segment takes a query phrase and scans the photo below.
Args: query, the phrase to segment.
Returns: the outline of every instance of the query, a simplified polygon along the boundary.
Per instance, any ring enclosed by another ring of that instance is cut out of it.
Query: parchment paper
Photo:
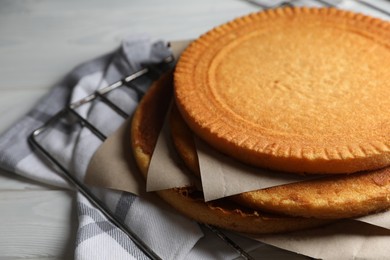
[[[187,168],[181,164],[177,154],[170,139],[169,127],[166,119],[165,121],[162,130],[159,135],[153,155],[150,164],[147,179],[147,191],[155,191],[178,187],[183,187],[191,185],[196,185],[200,188],[200,181],[194,178],[192,174],[188,172]]]
[[[322,176],[308,176],[282,173],[253,167],[246,165],[223,154],[213,149],[203,141],[195,137],[201,174],[202,184],[205,201],[209,201],[245,192],[296,182],[317,178]]]
[[[88,166],[86,175],[84,182],[89,185],[94,186],[108,188],[116,190],[125,191],[138,195],[146,193],[145,182],[138,170],[131,150],[130,133],[130,120],[127,120],[115,133],[108,137],[95,153]]]
[[[318,228],[286,234],[259,236],[255,239],[264,243],[319,259],[341,259],[346,260],[351,259],[389,259],[390,251],[390,230],[381,228],[368,224],[350,220],[345,220],[320,228]]]

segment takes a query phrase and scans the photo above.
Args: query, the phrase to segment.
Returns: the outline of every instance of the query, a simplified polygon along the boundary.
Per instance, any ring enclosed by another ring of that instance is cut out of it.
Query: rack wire
[[[139,99],[142,98],[143,92],[138,89],[133,83],[133,81],[145,76],[156,78],[156,75],[160,75],[173,66],[174,60],[173,56],[169,56],[160,63],[148,66],[106,87],[99,89],[92,94],[80,100],[69,105],[56,114],[40,127],[35,130],[30,134],[29,139],[32,145],[46,157],[53,165],[59,169],[61,174],[81,193],[114,225],[120,229],[151,259],[162,259],[149,247],[131,230],[110,211],[105,204],[96,197],[86,185],[79,180],[54,156],[41,143],[38,139],[42,134],[48,131],[57,123],[68,115],[73,115],[82,126],[87,128],[98,138],[103,142],[107,137],[103,132],[77,112],[77,108],[94,101],[98,100],[104,103],[124,119],[128,118],[130,115],[125,111],[107,98],[108,94],[120,88],[127,87],[133,89],[137,94]],[[238,252],[242,259],[253,259],[248,252],[244,250],[217,228],[209,225],[201,224],[205,227],[209,229],[232,248]],[[284,1],[274,5],[267,4],[263,1],[251,0],[245,0],[263,9],[267,9],[290,6],[294,6],[299,0]],[[372,2],[367,2],[363,0],[355,0],[355,2],[367,8],[378,12],[390,19],[390,10],[382,8]],[[311,0],[309,1],[327,7],[338,7],[344,0]]]

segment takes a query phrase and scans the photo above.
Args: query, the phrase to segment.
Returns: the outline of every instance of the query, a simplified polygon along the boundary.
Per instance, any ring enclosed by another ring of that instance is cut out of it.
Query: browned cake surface
[[[296,216],[323,218],[333,218],[335,219],[356,217],[383,210],[390,207],[390,167],[382,169],[350,175],[332,176],[316,180],[301,182],[254,191],[236,195],[232,197],[235,201],[252,208],[264,211]],[[193,173],[200,177],[198,159],[192,134],[177,110],[173,108],[170,113],[170,123],[173,141],[180,156]]]
[[[159,196],[181,213],[197,221],[240,232],[256,234],[285,232],[307,228],[322,225],[329,221],[307,218],[299,218],[278,216],[269,214],[264,214],[257,211],[240,206],[233,202],[226,200],[220,200],[210,203],[205,203],[202,198],[202,194],[193,187],[180,188],[165,190],[157,192]],[[158,135],[159,129],[161,128],[163,115],[168,106],[171,96],[169,95],[171,87],[170,75],[164,77],[156,83],[152,87],[144,97],[140,103],[133,117],[131,131],[131,140],[134,155],[142,174],[146,177],[151,157]]]
[[[347,173],[380,168],[390,164],[390,69],[390,24],[377,19],[336,9],[285,8],[256,13],[230,22],[212,30],[193,42],[183,53],[178,63],[174,77],[176,101],[179,109],[190,128],[198,135],[219,150],[243,161],[257,166],[290,172],[323,173]]]

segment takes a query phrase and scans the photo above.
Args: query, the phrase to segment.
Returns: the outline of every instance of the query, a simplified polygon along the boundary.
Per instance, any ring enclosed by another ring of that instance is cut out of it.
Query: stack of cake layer
[[[194,137],[200,138],[217,151],[243,163],[263,169],[269,169],[274,174],[322,175],[318,178],[249,192],[205,203],[201,192],[195,186],[159,191],[159,195],[179,211],[198,221],[245,233],[273,233],[291,231],[325,224],[339,219],[352,218],[387,210],[390,206],[390,87],[390,23],[359,14],[330,8],[279,8],[245,16],[213,29],[196,40],[183,52],[173,73],[165,76],[154,85],[141,102],[132,122],[132,144],[135,156],[142,172],[146,176],[153,150],[172,97],[174,101],[169,111],[172,139],[181,160],[195,176],[200,177],[200,172]]]

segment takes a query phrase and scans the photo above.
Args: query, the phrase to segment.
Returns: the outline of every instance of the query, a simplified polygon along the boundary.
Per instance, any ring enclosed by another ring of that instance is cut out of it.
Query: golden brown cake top
[[[248,163],[263,167],[292,172],[321,173],[347,173],[383,167],[390,164],[390,62],[390,24],[374,18],[336,9],[296,8],[284,8],[257,13],[240,18],[216,28],[201,37],[190,45],[180,58],[175,73],[175,94],[177,104],[184,118],[193,131],[219,150]]]

